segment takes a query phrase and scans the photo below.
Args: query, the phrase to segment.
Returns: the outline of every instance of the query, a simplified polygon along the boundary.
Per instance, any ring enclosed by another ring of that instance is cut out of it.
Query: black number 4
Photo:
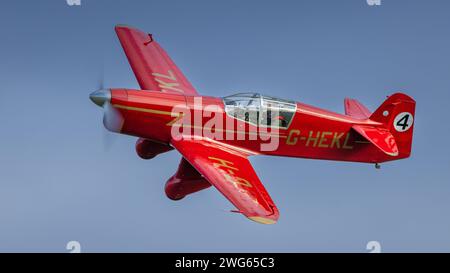
[[[396,124],[398,126],[402,127],[402,130],[405,130],[409,125],[408,126],[408,122],[410,115],[408,114],[406,115],[399,120],[398,121]]]

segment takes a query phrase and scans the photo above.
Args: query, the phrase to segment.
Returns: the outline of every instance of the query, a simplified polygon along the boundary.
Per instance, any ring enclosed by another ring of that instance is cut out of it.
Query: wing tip
[[[125,24],[117,24],[116,26],[115,24],[115,29],[136,29],[135,27]]]
[[[279,219],[274,219],[266,217],[256,216],[249,216],[248,219],[258,223],[263,224],[269,225],[277,223],[277,220]]]
[[[142,33],[146,34],[145,32],[133,26],[125,24],[118,24],[114,26],[116,32],[128,30],[128,31]]]

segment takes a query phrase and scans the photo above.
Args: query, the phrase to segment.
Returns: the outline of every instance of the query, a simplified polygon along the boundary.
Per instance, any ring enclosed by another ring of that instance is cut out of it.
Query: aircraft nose
[[[92,102],[101,107],[103,106],[105,102],[110,102],[111,100],[111,91],[108,89],[103,89],[92,92],[89,96]]]

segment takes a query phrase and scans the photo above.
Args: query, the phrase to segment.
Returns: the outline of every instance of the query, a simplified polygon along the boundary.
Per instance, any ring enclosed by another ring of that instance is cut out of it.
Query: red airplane
[[[120,89],[101,89],[90,94],[90,99],[96,104],[104,108],[104,125],[108,130],[137,137],[136,152],[142,159],[149,159],[173,149],[178,150],[182,156],[178,169],[165,185],[166,195],[174,201],[214,185],[235,207],[238,212],[258,223],[275,224],[279,217],[279,211],[253,169],[247,157],[261,154],[268,155],[372,163],[378,168],[380,163],[409,157],[411,152],[415,101],[407,95],[400,93],[390,95],[375,112],[371,113],[365,106],[353,99],[345,99],[345,114],[336,113],[305,104],[256,93],[243,93],[221,98],[199,95],[168,55],[151,35],[128,26],[118,25],[115,30],[142,90]]]

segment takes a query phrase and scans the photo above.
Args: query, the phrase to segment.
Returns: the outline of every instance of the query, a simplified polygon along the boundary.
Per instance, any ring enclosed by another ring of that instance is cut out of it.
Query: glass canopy
[[[265,96],[258,93],[241,93],[229,96],[223,98],[225,106],[226,113],[230,116],[257,126],[261,125],[262,126],[286,128],[290,125],[296,111],[296,103],[293,101],[286,100],[269,96]]]

